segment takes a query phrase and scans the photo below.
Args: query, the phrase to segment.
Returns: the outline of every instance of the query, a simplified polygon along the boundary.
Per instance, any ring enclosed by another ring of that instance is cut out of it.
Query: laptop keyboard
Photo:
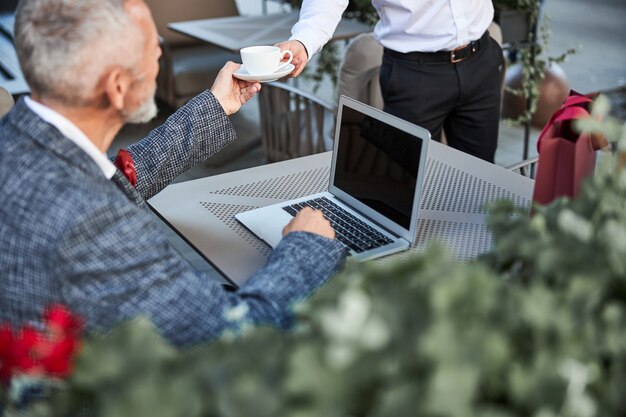
[[[329,221],[335,231],[336,239],[347,247],[357,253],[364,252],[393,242],[392,240],[331,201],[324,197],[317,198],[283,207],[283,209],[293,216],[305,207],[310,207],[318,210],[322,210],[324,215]]]

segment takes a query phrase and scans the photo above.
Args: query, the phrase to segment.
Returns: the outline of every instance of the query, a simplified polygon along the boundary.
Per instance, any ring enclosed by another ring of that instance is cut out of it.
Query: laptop
[[[305,206],[321,210],[335,230],[336,237],[348,250],[348,254],[359,260],[365,260],[387,255],[408,249],[415,237],[425,171],[430,133],[425,129],[342,95],[339,100],[328,191],[240,213],[235,216],[243,225],[272,247],[276,247],[282,238],[282,228]]]

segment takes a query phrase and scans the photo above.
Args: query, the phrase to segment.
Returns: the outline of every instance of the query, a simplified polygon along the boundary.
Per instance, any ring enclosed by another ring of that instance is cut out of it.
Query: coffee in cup
[[[264,75],[271,74],[287,67],[293,59],[293,53],[288,50],[282,50],[278,47],[274,46],[252,46],[241,49],[240,53],[243,65],[249,74],[254,75]],[[281,60],[285,53],[289,55],[288,61],[281,64]]]

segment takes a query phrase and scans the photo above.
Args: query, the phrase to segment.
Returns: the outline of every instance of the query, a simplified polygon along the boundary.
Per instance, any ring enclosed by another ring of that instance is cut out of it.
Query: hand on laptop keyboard
[[[284,228],[282,234],[284,236],[290,232],[301,231],[313,233],[332,239],[335,239],[335,233],[329,221],[324,216],[320,210],[315,210],[309,207],[306,207],[301,210],[295,216]]]
[[[294,216],[305,210],[317,209],[329,221],[332,228],[336,234],[336,239],[342,243],[342,244],[356,253],[360,253],[383,246],[392,242],[392,240],[343,209],[326,198],[322,197],[306,201],[283,207],[283,209]]]

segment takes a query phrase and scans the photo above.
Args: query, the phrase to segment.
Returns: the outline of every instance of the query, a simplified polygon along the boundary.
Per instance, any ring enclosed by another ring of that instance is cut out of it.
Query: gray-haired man
[[[146,314],[168,340],[181,344],[212,338],[231,325],[224,312],[245,303],[246,321],[287,326],[291,320],[291,306],[323,283],[340,265],[345,255],[329,224],[319,212],[306,211],[285,228],[286,235],[265,266],[242,287],[232,294],[193,270],[169,245],[160,225],[149,212],[143,200],[157,193],[181,172],[202,161],[236,138],[227,116],[235,112],[260,89],[260,84],[237,81],[231,76],[240,66],[227,63],[210,89],[190,101],[144,139],[127,149],[126,165],[134,166],[136,181],[135,188],[104,155],[123,123],[147,121],[155,115],[154,92],[160,52],[157,34],[150,12],[142,0],[21,0],[16,19],[16,45],[22,69],[32,91],[32,97],[21,99],[0,124],[0,321],[37,322],[43,308],[52,303],[63,303],[86,319],[89,328],[106,329],[123,319]]]

